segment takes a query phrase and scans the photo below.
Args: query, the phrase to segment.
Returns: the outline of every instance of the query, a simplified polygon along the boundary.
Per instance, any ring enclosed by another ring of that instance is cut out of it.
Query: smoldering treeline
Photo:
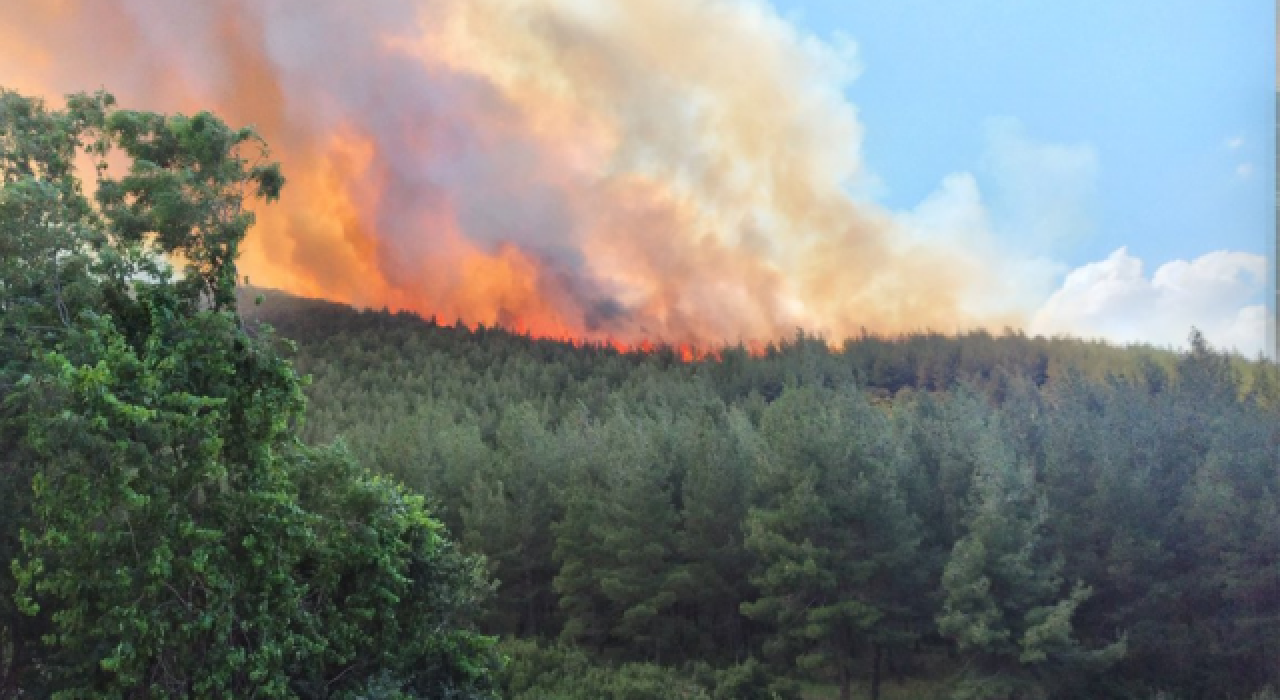
[[[927,679],[938,692],[1043,692],[1025,697],[1150,697],[1161,688],[1180,697],[1246,697],[1275,681],[1279,606],[1280,380],[1275,367],[1221,356],[1197,339],[1187,355],[1021,336],[914,336],[893,342],[864,336],[834,353],[820,340],[803,336],[755,358],[730,349],[718,361],[684,364],[671,352],[626,356],[510,335],[434,326],[409,317],[269,301],[262,314],[300,344],[296,365],[313,376],[306,436],[319,443],[341,436],[371,465],[427,493],[465,546],[486,556],[498,585],[486,622],[492,633],[570,645],[557,653],[515,644],[514,697],[571,696],[585,687],[578,652],[605,660],[656,662],[740,698],[749,684],[784,692],[786,677],[869,683]]]

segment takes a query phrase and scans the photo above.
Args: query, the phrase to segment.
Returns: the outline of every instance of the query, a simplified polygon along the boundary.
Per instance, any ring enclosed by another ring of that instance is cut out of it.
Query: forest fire
[[[1177,13],[984,3],[835,3],[813,0],[54,0],[11,4],[0,23],[0,564],[0,698],[111,697],[564,699],[1217,698],[1280,700],[1280,363],[1240,351],[1259,347],[1270,311],[1258,301],[1268,264],[1255,250],[1222,248],[1145,267],[1153,244],[1193,251],[1217,231],[1259,229],[1250,207],[1270,213],[1270,135],[1209,111],[1255,107],[1275,72],[1243,66],[1275,17],[1265,2],[1230,14],[1188,5]],[[854,93],[866,101],[877,161],[900,189],[891,191],[864,167]],[[844,29],[866,38],[871,65],[895,67],[851,91],[855,58]],[[1097,261],[1082,236],[1126,227],[1145,230]],[[1055,142],[1029,137],[1019,116],[1053,114],[1057,125]],[[977,161],[961,131],[981,121],[985,135]],[[1185,348],[1159,344],[1192,321]],[[1099,110],[1107,93],[1134,103]]]
[[[841,93],[853,73],[849,51],[798,32],[764,5],[668,0],[612,6],[557,0],[398,1],[362,8],[336,1],[296,5],[228,0],[192,5],[143,0],[68,1],[39,6],[0,28],[0,72],[9,87],[48,96],[104,86],[126,107],[191,112],[211,108],[233,123],[256,124],[290,178],[281,202],[260,212],[240,268],[254,283],[361,305],[401,309],[547,337],[575,338],[627,347],[674,344],[685,358],[699,355],[693,348],[783,338],[800,326],[835,339],[858,331],[954,330],[981,325],[1019,324],[1023,316],[996,261],[976,242],[924,240],[893,214],[850,194],[864,184],[857,114]]]

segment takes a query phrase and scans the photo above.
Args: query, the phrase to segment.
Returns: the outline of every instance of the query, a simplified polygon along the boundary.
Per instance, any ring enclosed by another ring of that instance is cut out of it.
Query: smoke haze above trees
[[[31,5],[1,29],[0,66],[14,86],[55,96],[91,84],[110,84],[125,102],[167,111],[211,107],[239,122],[255,124],[270,140],[294,180],[278,209],[265,211],[246,246],[242,269],[259,283],[361,305],[386,306],[560,337],[711,344],[786,337],[797,325],[837,340],[866,328],[885,332],[1027,325],[1063,270],[1037,249],[1013,249],[995,234],[983,193],[948,180],[914,212],[887,211],[868,196],[878,185],[860,155],[863,127],[844,91],[859,71],[855,44],[808,35],[761,2],[654,2],[605,5],[564,0],[387,2],[370,9],[332,1],[296,5],[235,0],[195,5],[120,0]],[[995,130],[991,161],[1021,180],[1040,171],[1043,187],[1067,182],[1072,204],[1090,187],[1070,169],[1097,167],[1072,147],[1037,146],[1006,123]],[[1043,327],[1089,333],[1068,317]]]

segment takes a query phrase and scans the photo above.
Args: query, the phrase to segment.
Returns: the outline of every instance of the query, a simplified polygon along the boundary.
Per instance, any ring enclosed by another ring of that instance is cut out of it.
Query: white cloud
[[[975,260],[981,260],[989,277],[969,288],[962,309],[993,320],[1019,314],[1031,334],[1066,335],[1184,348],[1191,328],[1199,328],[1214,345],[1252,355],[1271,351],[1268,345],[1269,312],[1261,302],[1267,282],[1266,261],[1262,255],[1225,251],[1211,252],[1191,260],[1173,260],[1150,272],[1142,260],[1122,247],[1103,260],[1070,269],[1046,256],[1050,250],[1092,234],[1090,211],[1095,197],[1099,166],[1095,151],[1087,144],[1067,145],[1037,141],[1027,136],[1018,120],[1002,119],[989,121],[987,148],[978,177],[966,171],[945,176],[937,189],[912,209],[894,213],[903,245],[946,248],[957,268],[978,269]],[[1251,176],[1253,166],[1246,164],[1242,177]]]
[[[1102,261],[1086,264],[1068,273],[1061,287],[1035,313],[1029,331],[1039,334],[1067,334],[1105,338],[1118,343],[1141,342],[1182,347],[1192,326],[1199,328],[1214,346],[1235,349],[1251,357],[1267,349],[1268,311],[1259,301],[1266,285],[1266,258],[1257,254],[1225,251],[1211,252],[1190,261],[1176,260],[1162,265],[1148,278],[1142,261],[1121,247]]]
[[[1242,163],[1237,166],[1235,170],[1236,175],[1241,179],[1248,179],[1253,175],[1254,167],[1251,163]]]
[[[1099,163],[1094,147],[1086,143],[1065,144],[1040,141],[1028,136],[1020,120],[1005,117],[988,120],[986,127],[986,147],[980,172],[991,180],[990,208],[996,231],[1007,244],[1041,250],[1077,241],[1090,235],[1094,231],[1093,209],[1096,198]]]
[[[1227,139],[1224,143],[1224,146],[1229,150],[1233,151],[1238,150],[1245,144],[1245,138],[1238,136]]]

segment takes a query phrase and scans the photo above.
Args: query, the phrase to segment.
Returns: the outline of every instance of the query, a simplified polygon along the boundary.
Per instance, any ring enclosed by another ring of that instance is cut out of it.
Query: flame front
[[[0,85],[50,96],[104,85],[130,107],[168,111],[212,109],[232,122],[256,124],[284,165],[290,183],[280,204],[263,210],[247,244],[241,270],[257,284],[368,306],[383,306],[547,336],[628,344],[667,342],[691,348],[784,336],[801,327],[837,338],[865,328],[885,332],[1019,323],[1017,311],[992,311],[988,301],[1005,293],[997,267],[961,237],[947,244],[913,237],[898,217],[852,194],[867,183],[860,156],[862,128],[843,91],[854,75],[852,50],[801,33],[760,2],[725,0],[614,2],[587,0],[391,0],[375,3],[227,0],[199,3],[67,0],[26,6],[0,29]]]

